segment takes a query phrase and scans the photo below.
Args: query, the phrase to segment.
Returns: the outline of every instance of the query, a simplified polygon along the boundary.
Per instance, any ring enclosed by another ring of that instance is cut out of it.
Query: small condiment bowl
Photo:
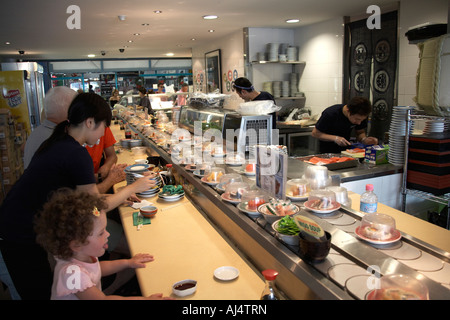
[[[151,217],[155,216],[158,210],[158,208],[154,206],[145,206],[140,208],[140,213],[145,217]]]
[[[317,263],[322,261],[326,258],[329,253],[331,246],[331,234],[325,231],[326,241],[321,241],[305,234],[304,232],[299,232],[299,253],[301,258],[313,263]]]
[[[196,291],[197,287],[197,280],[187,279],[175,283],[172,287],[172,290],[174,294],[180,297],[183,297],[192,294]]]

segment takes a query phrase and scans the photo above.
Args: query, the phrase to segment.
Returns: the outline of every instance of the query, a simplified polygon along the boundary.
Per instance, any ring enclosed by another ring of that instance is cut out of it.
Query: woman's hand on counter
[[[152,180],[153,175],[147,175],[143,177],[135,180],[135,181],[129,186],[132,187],[133,193],[139,193],[147,190],[154,187],[156,184],[156,180]]]

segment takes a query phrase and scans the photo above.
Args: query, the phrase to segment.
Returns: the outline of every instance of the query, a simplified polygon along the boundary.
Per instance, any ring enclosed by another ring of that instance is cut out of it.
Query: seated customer
[[[67,111],[71,102],[78,93],[67,87],[61,86],[52,88],[46,93],[44,100],[44,109],[45,119],[42,124],[32,131],[25,144],[24,155],[24,169],[27,168],[33,156],[43,141],[50,137],[56,125],[67,119]]]
[[[105,261],[99,261],[99,257],[103,255],[108,246],[108,240],[109,234],[106,230],[107,221],[106,216],[107,205],[101,197],[87,193],[82,193],[69,189],[59,189],[45,205],[36,223],[37,242],[43,246],[56,260],[51,296],[51,300],[141,300],[168,299],[159,294],[154,294],[147,297],[138,296],[132,297],[126,297],[114,295],[104,295],[101,284],[101,277],[116,273],[128,268],[145,268],[147,263],[154,260],[152,255],[139,253],[128,259]],[[75,286],[73,279],[76,274],[78,280]]]

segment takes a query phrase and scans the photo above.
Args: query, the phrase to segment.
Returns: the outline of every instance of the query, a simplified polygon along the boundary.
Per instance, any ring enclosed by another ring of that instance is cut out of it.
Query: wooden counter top
[[[159,207],[155,217],[151,219],[151,224],[145,225],[138,231],[136,226],[133,226],[133,212],[139,211],[125,205],[119,208],[125,234],[132,254],[144,252],[154,255],[155,261],[148,263],[146,268],[136,269],[137,276],[143,296],[160,292],[167,296],[172,296],[179,299],[238,300],[252,300],[259,299],[264,287],[264,282],[261,277],[259,271],[255,270],[210,222],[204,215],[195,208],[187,198],[174,202],[166,202],[156,197],[144,199]],[[172,294],[172,285],[176,282],[186,279],[192,279],[197,281],[197,291],[192,295],[182,298],[177,297]],[[222,266],[233,266],[239,270],[239,275],[235,280],[229,281],[217,280],[214,276],[214,270]],[[118,155],[118,163],[134,164],[134,157],[132,152],[128,150],[121,151]],[[112,129],[119,144],[124,132],[117,130],[113,124]],[[123,182],[116,185],[114,189],[124,186],[127,182]]]

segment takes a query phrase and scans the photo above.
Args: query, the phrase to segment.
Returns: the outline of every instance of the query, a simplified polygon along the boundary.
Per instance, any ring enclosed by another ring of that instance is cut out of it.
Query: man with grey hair
[[[24,152],[24,169],[26,169],[35,153],[43,141],[45,141],[52,133],[56,125],[67,119],[68,108],[77,94],[77,92],[67,87],[61,86],[52,88],[46,93],[44,101],[44,114],[45,120],[31,133],[26,142]]]

